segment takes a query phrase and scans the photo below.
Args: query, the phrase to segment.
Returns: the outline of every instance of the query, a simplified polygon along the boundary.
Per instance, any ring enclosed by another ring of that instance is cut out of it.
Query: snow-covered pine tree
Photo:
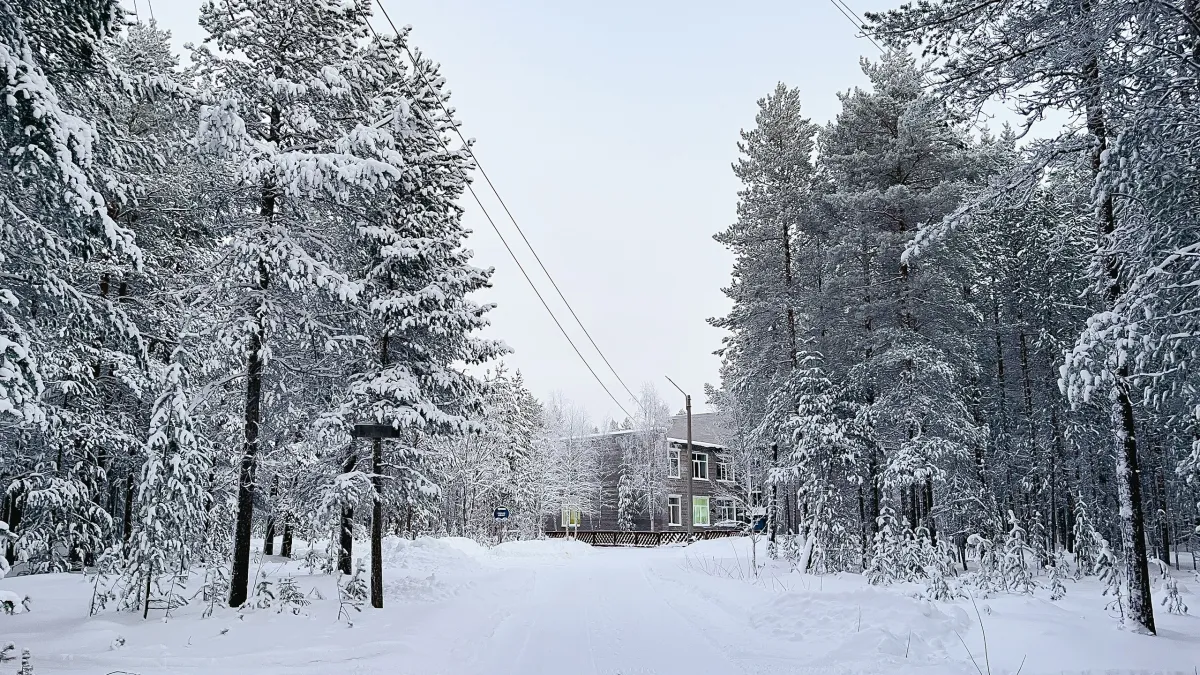
[[[1132,98],[1126,76],[1136,71],[1127,60],[1142,52],[1144,23],[1157,24],[1155,18],[1170,11],[1187,16],[1173,7],[1153,9],[1154,1],[1099,0],[1067,5],[1049,1],[1002,0],[984,5],[965,0],[932,0],[880,14],[868,14],[875,36],[900,48],[914,42],[939,60],[944,92],[954,100],[977,109],[1008,92],[1022,91],[1020,110],[1030,127],[1051,110],[1068,109],[1085,120],[1086,135],[1068,127],[1060,136],[1040,146],[1032,166],[1020,170],[1033,180],[1052,159],[1071,154],[1088,159],[1095,188],[1092,193],[1096,243],[1090,272],[1097,311],[1081,334],[1063,373],[1063,386],[1075,404],[1089,400],[1093,391],[1101,390],[1110,400],[1111,436],[1116,458],[1114,475],[1119,495],[1118,516],[1130,591],[1128,618],[1143,632],[1155,633],[1146,550],[1138,459],[1138,382],[1134,361],[1121,355],[1127,336],[1123,314],[1131,278],[1137,274],[1137,262],[1126,254],[1127,225],[1133,221],[1125,215],[1125,190],[1117,188],[1113,177],[1126,175],[1114,150],[1122,127],[1121,105]],[[933,236],[947,232],[956,223],[951,218],[933,229]],[[1162,97],[1155,92],[1146,101],[1157,108]],[[1169,62],[1177,58],[1161,53],[1156,57]],[[1029,179],[1006,183],[1030,185]],[[998,193],[1012,192],[1001,184]],[[1148,318],[1144,313],[1129,322]]]
[[[1021,526],[1014,513],[1010,510],[1008,517],[1010,527],[1005,541],[1002,562],[1002,574],[1009,591],[1029,595],[1033,593],[1035,583],[1030,572],[1030,563],[1037,560],[1036,553],[1029,544],[1027,530]]]
[[[102,491],[111,454],[135,432],[121,411],[103,410],[105,389],[122,378],[103,379],[124,366],[124,375],[137,382],[138,329],[111,299],[102,269],[137,269],[143,257],[128,226],[120,221],[121,199],[131,194],[130,173],[118,167],[144,166],[134,152],[111,137],[112,130],[92,106],[95,97],[126,95],[137,87],[111,61],[107,43],[119,27],[124,13],[116,1],[100,0],[65,4],[41,1],[0,4],[0,141],[4,148],[0,178],[0,376],[0,480],[6,484],[7,519],[19,537],[7,554],[19,549],[40,568],[60,568],[102,549],[111,520]],[[107,354],[117,365],[102,367]]]
[[[1066,588],[1062,580],[1067,576],[1068,571],[1067,567],[1068,563],[1064,552],[1060,550],[1056,552],[1050,570],[1050,577],[1048,583],[1050,591],[1050,601],[1056,601],[1061,600],[1066,594]]]
[[[800,571],[807,572],[816,547],[830,544],[829,537],[836,520],[831,514],[847,514],[851,509],[835,501],[848,496],[847,485],[855,482],[854,468],[859,451],[846,429],[850,413],[839,409],[832,382],[825,375],[823,361],[819,353],[803,352],[782,386],[770,395],[773,402],[783,398],[793,405],[791,412],[781,423],[774,424],[770,413],[763,422],[786,434],[788,454],[782,457],[779,465],[771,470],[768,482],[795,486],[799,509],[804,518],[800,525],[801,551],[797,566]]]
[[[1075,501],[1073,536],[1074,543],[1075,575],[1076,579],[1086,576],[1091,576],[1097,573],[1097,563],[1099,552],[1097,545],[1097,534],[1088,514],[1087,506],[1083,499],[1077,497]]]
[[[733,170],[741,182],[737,222],[713,237],[735,254],[733,281],[723,292],[734,302],[729,314],[709,321],[731,333],[723,339],[724,387],[759,416],[773,411],[772,418],[781,425],[794,409],[794,402],[776,398],[773,408],[769,395],[798,363],[803,318],[795,297],[799,277],[807,274],[811,264],[820,265],[818,254],[796,250],[800,244],[815,246],[801,230],[820,221],[806,221],[811,200],[813,138],[818,128],[801,114],[800,92],[779,83],[771,94],[759,100],[754,129],[741,131],[740,156]],[[765,422],[757,426],[756,441],[763,446],[785,441],[787,431]]]
[[[630,475],[623,470],[618,481],[618,491],[617,514],[618,529],[622,531],[632,531],[634,527],[634,514],[637,509],[637,504]]]
[[[397,71],[380,80],[380,92],[373,113],[384,122],[372,131],[356,130],[357,141],[378,155],[373,160],[396,171],[395,182],[356,201],[357,237],[353,266],[361,270],[362,342],[370,349],[356,351],[356,373],[351,377],[349,413],[398,429],[399,437],[384,444],[375,442],[371,472],[377,498],[373,518],[373,588],[379,588],[384,463],[392,469],[388,478],[406,493],[438,491],[427,465],[426,449],[411,441],[421,435],[436,437],[483,431],[470,417],[484,406],[485,382],[467,370],[500,356],[508,350],[501,342],[479,338],[476,333],[487,325],[490,306],[472,301],[471,294],[490,285],[491,270],[471,266],[472,253],[463,246],[466,235],[457,201],[467,187],[472,162],[468,148],[450,148],[457,121],[452,119],[448,92],[436,65],[416,51],[411,70],[402,68],[405,36],[375,39],[365,51],[364,60],[380,70],[391,67]],[[377,607],[383,601],[372,592]]]
[[[1104,586],[1102,595],[1111,599],[1106,609],[1117,609],[1120,622],[1124,623],[1126,618],[1125,601],[1125,582],[1115,555],[1112,551],[1107,540],[1101,537],[1098,533],[1094,533],[1094,538],[1098,552],[1096,558],[1096,569],[1097,575]]]
[[[271,387],[271,356],[283,336],[312,345],[315,352],[334,351],[339,343],[309,304],[322,301],[312,290],[323,290],[331,300],[353,300],[362,292],[362,283],[351,280],[335,242],[346,241],[359,218],[343,212],[371,195],[398,191],[403,159],[394,149],[375,109],[387,86],[401,76],[395,53],[381,60],[367,44],[370,4],[364,0],[297,4],[281,0],[212,0],[201,6],[200,22],[217,51],[202,47],[191,53],[208,102],[201,110],[201,146],[213,156],[226,158],[236,190],[230,190],[225,207],[227,265],[219,279],[227,299],[226,314],[214,327],[245,370],[245,408],[229,605],[240,606],[246,599],[257,468],[263,429],[271,420],[263,418],[264,386]]]
[[[201,546],[208,525],[205,511],[208,495],[206,485],[211,466],[211,453],[204,440],[198,437],[192,418],[186,363],[187,354],[177,348],[170,361],[159,374],[159,395],[152,411],[144,464],[139,482],[138,513],[123,565],[126,590],[125,606],[136,608],[140,601],[143,617],[147,618],[152,600],[151,593],[167,575],[188,573],[195,550]]]
[[[894,583],[903,578],[903,571],[899,569],[902,545],[899,537],[903,535],[898,529],[898,524],[894,513],[890,507],[884,506],[880,514],[869,559],[864,573],[870,584],[883,585]]]
[[[870,420],[867,450],[882,454],[866,457],[863,468],[865,485],[897,495],[903,517],[935,534],[936,486],[946,477],[946,468],[965,459],[981,440],[979,425],[972,414],[965,384],[974,376],[971,347],[964,341],[969,314],[952,274],[955,261],[922,265],[901,255],[921,223],[936,222],[956,208],[962,195],[982,180],[983,168],[960,115],[923,88],[923,72],[906,54],[892,50],[876,63],[862,61],[873,88],[841,93],[842,111],[819,137],[819,166],[831,187],[822,199],[835,226],[834,273],[825,283],[826,304],[849,309],[827,340],[837,340],[838,359],[825,358]]]

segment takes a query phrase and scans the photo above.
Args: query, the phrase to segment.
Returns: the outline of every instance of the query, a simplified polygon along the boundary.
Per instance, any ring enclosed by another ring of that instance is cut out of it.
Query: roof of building
[[[727,432],[722,425],[720,416],[714,413],[692,414],[692,441],[694,445],[701,445],[713,447],[726,447]],[[671,417],[671,425],[667,433],[668,441],[687,442],[687,419],[685,415]]]

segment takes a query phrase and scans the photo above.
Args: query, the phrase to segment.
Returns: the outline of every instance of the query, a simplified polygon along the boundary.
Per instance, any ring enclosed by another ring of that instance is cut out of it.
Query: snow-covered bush
[[[1067,560],[1060,550],[1055,556],[1052,564],[1049,569],[1050,575],[1049,574],[1050,601],[1057,601],[1066,596],[1066,588],[1062,581],[1067,573]]]
[[[1095,575],[1099,550],[1097,546],[1097,536],[1093,525],[1088,515],[1086,504],[1080,497],[1075,500],[1073,535],[1075,564],[1075,579]]]
[[[903,577],[899,569],[900,545],[897,532],[897,523],[894,511],[889,507],[884,507],[878,518],[878,529],[875,535],[865,575],[869,583],[878,585],[894,583]]]
[[[1125,613],[1124,606],[1124,581],[1118,562],[1107,541],[1097,533],[1093,532],[1094,539],[1098,552],[1096,556],[1096,572],[1105,587],[1101,595],[1112,598],[1106,606],[1106,610],[1116,610],[1122,623],[1124,622]]]
[[[302,612],[303,608],[311,604],[305,594],[300,590],[295,581],[294,577],[288,576],[280,579],[276,588],[278,607],[277,611],[281,613],[289,609],[293,614],[298,615]]]
[[[30,611],[30,600],[29,596],[23,596],[10,591],[6,591],[0,590],[0,613],[11,615]]]
[[[1029,561],[1036,558],[1037,554],[1029,544],[1026,530],[1020,525],[1011,509],[1008,514],[1010,527],[1005,543],[1001,571],[1006,587],[1009,591],[1028,595],[1032,594],[1035,586],[1029,567]]]
[[[1149,562],[1157,568],[1163,594],[1160,604],[1166,608],[1169,613],[1183,615],[1188,613],[1188,608],[1181,595],[1178,585],[1178,581],[1171,575],[1169,565],[1160,559],[1152,557]]]
[[[255,590],[253,598],[254,606],[259,609],[268,609],[273,605],[276,599],[276,595],[274,589],[274,583],[269,580],[264,578],[259,580],[255,585]]]
[[[339,600],[339,608],[338,619],[344,618],[350,622],[349,610],[360,611],[368,595],[368,586],[363,576],[366,570],[363,561],[359,559],[351,576],[343,582],[340,578],[338,582]]]

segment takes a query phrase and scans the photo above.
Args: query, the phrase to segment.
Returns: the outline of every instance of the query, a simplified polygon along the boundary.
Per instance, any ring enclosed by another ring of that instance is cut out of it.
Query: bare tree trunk
[[[347,575],[352,574],[353,524],[353,511],[351,507],[343,504],[339,526],[339,537],[338,568],[342,573]],[[352,445],[343,468],[343,474],[353,471],[358,461],[356,450]]]
[[[1156,634],[1148,568],[1137,442],[1136,424],[1132,398],[1129,389],[1130,370],[1127,363],[1122,363],[1117,369],[1112,399],[1112,419],[1115,427],[1116,455],[1116,477],[1118,492],[1118,513],[1130,596],[1128,618],[1147,633]],[[1092,159],[1093,174],[1099,176],[1103,155],[1108,149],[1106,117],[1101,101],[1099,62],[1095,57],[1086,65],[1084,76],[1087,100],[1085,108],[1088,129],[1094,140]],[[1121,296],[1120,261],[1114,252],[1105,254],[1104,266],[1108,284],[1107,297],[1110,307],[1114,306]],[[1100,208],[1101,247],[1111,246],[1116,227],[1114,203],[1111,193],[1106,193]],[[1090,10],[1090,2],[1085,0],[1085,9]]]
[[[128,547],[132,533],[132,514],[134,501],[135,481],[132,468],[126,478],[125,495],[122,524],[123,531],[122,533],[124,546]]]
[[[274,555],[274,541],[276,534],[276,516],[274,512],[274,502],[277,495],[278,487],[278,475],[273,477],[270,494],[272,511],[268,516],[264,536],[264,540],[263,555]]]
[[[292,556],[293,544],[293,525],[291,521],[290,515],[285,512],[283,516],[284,522],[280,554],[282,557],[289,558]]]

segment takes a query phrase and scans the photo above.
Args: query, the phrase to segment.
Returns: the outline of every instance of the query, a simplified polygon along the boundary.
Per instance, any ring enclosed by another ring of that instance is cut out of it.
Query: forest
[[[1100,562],[1123,591],[1120,614],[1133,629],[1154,633],[1150,572],[1197,548],[1200,417],[1195,395],[1198,186],[1200,11],[1194,2],[1055,2],[924,0],[865,17],[863,29],[885,53],[861,64],[871,86],[842,92],[838,117],[821,127],[802,116],[802,92],[781,85],[760,101],[755,127],[743,133],[735,171],[742,184],[736,222],[716,237],[737,256],[728,294],[734,309],[713,322],[730,332],[722,347],[723,385],[712,393],[745,447],[786,490],[780,506],[811,549],[802,560],[887,578],[914,576],[888,561],[905,549],[935,549],[938,541],[968,536],[980,560],[1025,562],[1002,551],[1035,551],[1044,565],[1069,552],[1087,572]],[[995,123],[991,104],[1003,104],[1014,116],[1012,123]],[[762,451],[775,446],[778,462]]]
[[[507,345],[481,336],[493,307],[473,299],[494,273],[475,263],[461,219],[476,165],[438,65],[362,0],[212,0],[201,5],[204,39],[181,60],[155,22],[135,21],[117,0],[0,0],[0,544],[0,575],[85,569],[107,581],[91,605],[142,612],[185,601],[175,589],[190,574],[206,601],[240,608],[255,598],[251,561],[258,554],[290,556],[300,539],[312,564],[356,578],[354,543],[389,534],[497,538],[493,507],[512,506],[508,536],[534,540],[565,506],[594,511],[603,499],[593,435],[619,429],[635,432],[623,455],[618,510],[661,518],[670,407],[646,384],[627,419],[598,421],[559,394],[540,399],[505,361]],[[840,113],[824,126],[804,117],[804,92],[781,84],[765,96],[737,148],[738,218],[714,239],[734,254],[728,314],[709,320],[723,331],[721,381],[708,387],[708,404],[723,418],[749,525],[752,491],[768,485],[772,551],[805,572],[863,572],[872,583],[926,582],[932,599],[951,597],[950,559],[974,560],[978,584],[1027,590],[1031,573],[1100,575],[1133,630],[1155,633],[1152,578],[1200,547],[1200,408],[1190,371],[1200,332],[1200,105],[1200,7],[1193,1],[924,0],[866,18],[862,29],[882,51],[861,63],[868,85],[839,93]],[[391,426],[396,436],[374,445],[350,433],[363,421]]]

